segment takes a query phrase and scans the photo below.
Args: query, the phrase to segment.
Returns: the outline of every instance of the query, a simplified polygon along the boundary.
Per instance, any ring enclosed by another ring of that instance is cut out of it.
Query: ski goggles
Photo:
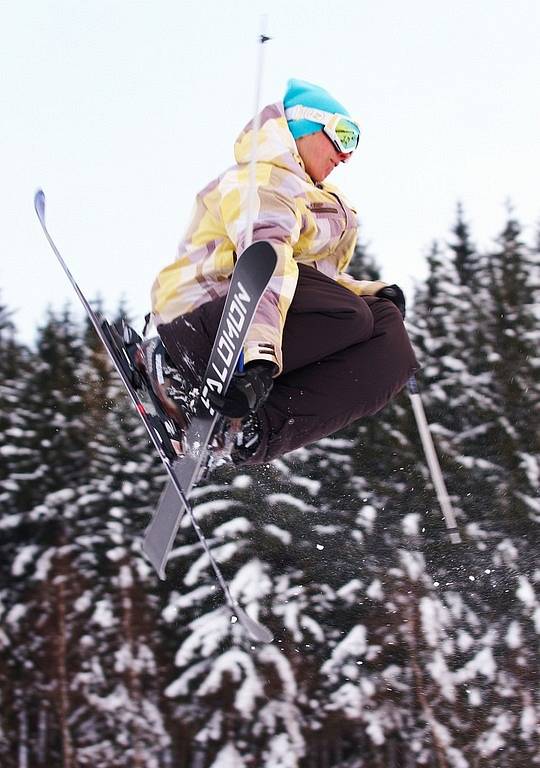
[[[357,123],[350,118],[338,113],[332,113],[313,108],[298,105],[289,108],[285,110],[285,115],[288,121],[304,119],[324,125],[323,126],[323,131],[333,143],[337,150],[342,153],[350,153],[356,149],[359,143],[360,129]]]

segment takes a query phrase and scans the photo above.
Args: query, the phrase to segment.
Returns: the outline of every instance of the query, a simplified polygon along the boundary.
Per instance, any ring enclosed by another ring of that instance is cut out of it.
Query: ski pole
[[[413,374],[407,382],[408,391],[427,462],[439,504],[443,513],[450,538],[452,543],[461,543],[461,538],[457,525],[455,515],[442,473],[425,413],[416,378]]]
[[[255,215],[256,185],[256,173],[257,151],[258,132],[260,128],[260,98],[264,55],[264,43],[271,39],[266,34],[267,17],[264,14],[261,18],[261,30],[258,40],[258,51],[255,90],[254,119],[252,129],[252,142],[249,169],[249,176],[246,233],[245,238],[244,249],[248,247],[252,244],[253,234],[253,226]]]

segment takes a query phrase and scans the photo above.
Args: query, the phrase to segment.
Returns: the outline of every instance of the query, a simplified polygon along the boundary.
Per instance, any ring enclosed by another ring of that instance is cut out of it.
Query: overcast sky
[[[529,238],[540,220],[540,6],[539,0],[311,0],[233,1],[129,0],[0,0],[0,125],[1,297],[16,312],[15,319],[24,339],[30,340],[49,303],[59,308],[72,294],[43,237],[32,208],[34,190],[42,186],[47,195],[49,228],[87,296],[102,295],[111,310],[123,295],[139,323],[149,306],[149,289],[156,272],[171,260],[186,225],[195,193],[233,162],[233,142],[253,111],[257,41],[261,14],[266,12],[272,41],[265,46],[262,104],[280,100],[289,76],[322,84],[358,118],[364,132],[354,160],[331,175],[331,181],[341,187],[359,210],[363,235],[382,266],[384,280],[401,283],[410,294],[413,279],[425,276],[425,255],[433,238],[445,238],[455,218],[456,202],[462,200],[476,243],[486,248],[505,222],[505,202],[510,198]]]

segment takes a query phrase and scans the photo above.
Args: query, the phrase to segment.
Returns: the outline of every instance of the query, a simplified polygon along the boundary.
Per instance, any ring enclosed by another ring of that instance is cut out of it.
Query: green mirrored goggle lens
[[[337,140],[341,146],[341,151],[346,152],[351,152],[358,146],[359,138],[359,127],[354,123],[345,119],[341,119],[336,126],[335,131]]]

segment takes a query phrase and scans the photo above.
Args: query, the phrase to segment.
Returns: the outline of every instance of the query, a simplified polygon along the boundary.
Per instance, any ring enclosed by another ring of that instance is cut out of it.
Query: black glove
[[[268,397],[273,385],[273,374],[276,369],[275,365],[268,361],[257,360],[247,364],[243,372],[234,374],[225,395],[213,392],[209,393],[208,397],[213,407],[220,413],[229,418],[243,418],[251,412],[257,411],[264,403]]]
[[[395,284],[386,286],[376,292],[375,296],[390,300],[399,310],[403,319],[405,319],[406,311],[406,301],[402,290]]]

